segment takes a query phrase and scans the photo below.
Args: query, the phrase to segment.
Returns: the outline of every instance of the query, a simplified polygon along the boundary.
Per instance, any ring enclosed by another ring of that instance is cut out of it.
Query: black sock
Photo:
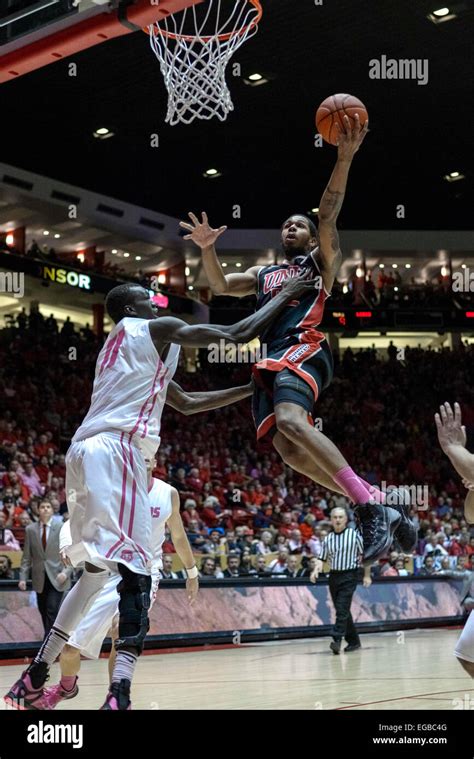
[[[49,669],[49,665],[45,662],[33,662],[28,669],[28,673],[30,676],[31,682],[34,688],[40,688],[46,682],[48,674]]]

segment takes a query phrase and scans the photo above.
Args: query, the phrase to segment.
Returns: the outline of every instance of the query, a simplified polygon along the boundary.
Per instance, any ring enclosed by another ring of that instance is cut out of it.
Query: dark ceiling
[[[208,211],[214,224],[275,229],[288,214],[317,206],[335,158],[334,147],[314,148],[314,111],[321,100],[336,92],[348,92],[362,98],[370,113],[371,131],[355,160],[340,223],[347,229],[472,229],[474,201],[474,69],[473,62],[474,0],[464,1],[469,11],[464,17],[436,26],[425,15],[444,3],[434,0],[332,0],[316,6],[313,0],[262,0],[265,11],[258,34],[236,53],[244,75],[257,71],[272,77],[268,84],[254,88],[229,75],[235,109],[224,124],[216,120],[172,127],[165,124],[166,94],[159,68],[144,34],[137,32],[77,54],[78,77],[67,76],[67,59],[0,86],[2,132],[0,160],[181,218],[190,209]],[[429,59],[429,82],[424,87],[411,80],[370,80],[369,60],[382,57]],[[104,125],[115,131],[115,137],[103,141],[92,138],[93,129]],[[223,175],[214,181],[202,177],[203,169],[215,165]],[[448,184],[442,176],[457,169],[466,179]],[[160,148],[150,148],[150,134],[159,133]],[[405,205],[406,219],[396,218],[396,205]],[[241,205],[241,220],[232,219],[232,206]]]

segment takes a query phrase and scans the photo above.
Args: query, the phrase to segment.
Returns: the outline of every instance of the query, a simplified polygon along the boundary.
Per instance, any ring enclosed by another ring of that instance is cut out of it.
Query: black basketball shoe
[[[395,532],[395,541],[404,553],[411,553],[414,549],[416,545],[418,537],[418,530],[409,515],[411,506],[411,496],[408,488],[389,488],[387,491],[386,505],[394,509],[400,514],[401,518],[399,525]]]
[[[112,682],[107,695],[106,700],[100,710],[131,710],[130,691],[131,684],[129,680],[125,679],[121,679],[120,682]]]
[[[358,505],[355,509],[355,512],[358,519],[360,529],[362,534],[364,547],[363,560],[363,565],[373,563],[386,554],[392,545],[394,532],[400,524],[401,518],[400,514],[395,509],[377,504],[369,504]]]

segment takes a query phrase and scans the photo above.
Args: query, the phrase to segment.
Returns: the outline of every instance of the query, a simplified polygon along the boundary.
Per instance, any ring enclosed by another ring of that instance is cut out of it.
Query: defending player
[[[145,458],[150,458],[159,446],[161,417],[168,386],[176,370],[180,346],[201,347],[220,339],[246,343],[264,330],[289,302],[306,290],[314,288],[314,281],[303,277],[288,281],[280,293],[258,313],[233,325],[190,325],[174,317],[157,317],[157,310],[145,288],[134,284],[124,284],[112,289],[106,299],[107,312],[115,324],[98,356],[90,409],[74,436],[66,458],[66,491],[71,523],[72,546],[67,551],[73,565],[85,561],[85,569],[80,579],[64,600],[54,624],[34,660],[5,696],[6,702],[16,708],[35,709],[35,702],[42,697],[50,666],[58,657],[73,631],[107,580],[109,569],[120,572],[119,637],[114,644],[117,652],[112,684],[103,709],[128,709],[132,677],[148,628],[148,613],[151,583],[151,531]],[[190,567],[191,576],[196,576],[197,568]]]
[[[260,339],[267,349],[267,358],[254,366],[254,375],[257,385],[253,400],[253,411],[258,438],[271,433],[274,446],[288,465],[325,487],[348,496],[358,507],[364,541],[364,560],[371,563],[389,549],[394,531],[403,550],[409,552],[416,542],[416,530],[408,515],[409,500],[405,494],[395,492],[390,500],[390,508],[382,508],[379,504],[385,503],[386,495],[357,476],[333,442],[314,427],[315,404],[320,394],[331,382],[333,370],[332,356],[325,336],[317,328],[322,320],[326,300],[329,296],[342,260],[336,222],[345,194],[349,170],[353,159],[368,131],[368,121],[361,129],[358,115],[353,130],[346,115],[344,133],[340,134],[337,162],[319,205],[319,231],[305,215],[293,215],[284,222],[281,231],[284,259],[282,263],[262,267],[254,266],[241,274],[224,275],[213,244],[226,228],[212,229],[204,212],[201,224],[194,214],[189,214],[193,224],[181,222],[181,226],[190,232],[184,239],[192,239],[202,250],[203,264],[213,293],[237,296],[257,295],[257,311],[275,296],[286,279],[306,271],[319,278],[320,289],[288,304],[279,318],[260,334]]]
[[[466,432],[462,422],[460,404],[454,403],[454,413],[449,403],[440,406],[440,413],[435,413],[435,419],[440,446],[449,459],[459,475],[463,478],[463,482],[469,490],[464,503],[464,515],[466,520],[470,525],[474,524],[474,455],[466,449]],[[474,678],[474,609],[469,616],[462,633],[456,644],[455,654],[463,668]]]

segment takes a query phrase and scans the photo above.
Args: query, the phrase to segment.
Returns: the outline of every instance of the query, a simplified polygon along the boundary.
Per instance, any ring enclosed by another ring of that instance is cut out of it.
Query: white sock
[[[120,650],[116,652],[116,657],[112,677],[112,682],[119,682],[123,679],[127,679],[131,682],[138,659],[137,655],[125,650]]]
[[[45,662],[50,665],[56,660],[80,620],[84,617],[110,575],[106,569],[93,574],[85,569],[80,579],[67,595],[60,608],[54,624],[44,641],[34,660],[36,663]]]

